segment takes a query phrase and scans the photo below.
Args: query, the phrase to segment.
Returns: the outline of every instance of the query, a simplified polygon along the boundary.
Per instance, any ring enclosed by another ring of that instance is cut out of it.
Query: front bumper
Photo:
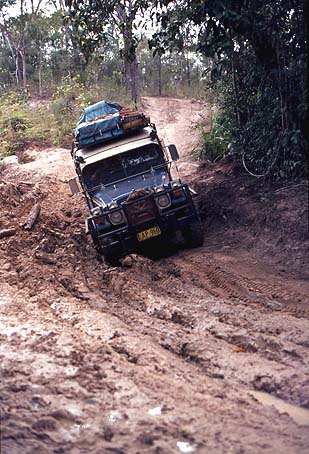
[[[93,237],[95,243],[98,250],[106,256],[117,257],[136,251],[145,244],[152,240],[152,238],[142,241],[138,241],[138,233],[142,232],[156,226],[160,227],[161,234],[158,238],[171,238],[175,236],[176,232],[195,222],[199,219],[195,206],[189,194],[187,202],[180,206],[171,208],[163,212],[158,213],[155,219],[136,226],[126,225],[116,230],[103,233],[97,231],[95,237]]]

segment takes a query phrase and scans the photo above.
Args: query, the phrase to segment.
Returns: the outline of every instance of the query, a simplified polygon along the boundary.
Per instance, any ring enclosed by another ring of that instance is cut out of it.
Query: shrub
[[[197,129],[199,129],[201,133],[202,137],[202,145],[193,150],[192,153],[193,156],[199,159],[208,159],[211,161],[215,161],[223,158],[226,154],[228,149],[228,145],[231,141],[231,136],[230,129],[228,123],[228,119],[223,113],[219,113],[214,116],[213,124],[210,131],[206,131],[204,125],[197,125]]]

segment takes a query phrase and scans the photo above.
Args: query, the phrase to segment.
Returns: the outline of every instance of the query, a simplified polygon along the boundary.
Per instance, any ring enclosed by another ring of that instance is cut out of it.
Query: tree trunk
[[[66,51],[72,51],[73,57],[73,66],[74,64],[73,75],[74,75],[79,71],[84,69],[84,66],[81,61],[80,58],[78,39],[76,36],[78,36],[78,25],[71,19],[72,15],[73,7],[66,8],[64,0],[59,0],[60,9],[64,12],[69,14],[70,19],[64,23],[64,29],[65,45]],[[71,70],[70,66],[66,69],[72,78]]]
[[[191,68],[189,56],[187,52],[185,54],[186,72],[186,76],[188,88],[189,87],[191,86]]]
[[[26,63],[26,42],[25,35],[26,25],[23,21],[24,11],[24,0],[20,0],[20,16],[22,20],[23,28],[21,31],[21,36],[20,43],[19,52],[22,62],[22,81],[24,88],[25,88],[27,84]]]
[[[38,74],[39,90],[39,95],[42,96],[42,53],[40,49],[39,54],[39,63]]]
[[[117,15],[119,20],[121,24],[120,29],[123,37],[124,43],[123,57],[124,61],[125,76],[126,90],[131,92],[131,98],[136,105],[137,101],[140,96],[140,84],[138,66],[138,62],[136,52],[136,47],[135,40],[133,36],[133,22],[135,17],[136,11],[134,12],[131,2],[129,1],[128,10],[119,6],[116,9]]]
[[[0,231],[0,239],[8,237],[13,236],[16,234],[16,229],[12,228],[11,229],[1,230]]]
[[[123,66],[124,70],[124,79],[125,83],[126,93],[129,93],[131,88],[131,80],[130,69],[130,65],[128,61],[127,61],[125,57],[124,58],[124,62]]]
[[[15,76],[17,85],[20,85],[21,79],[20,81],[20,76],[19,59],[19,52],[16,52],[15,57]]]
[[[25,31],[23,31],[22,35],[21,44],[21,48],[20,53],[22,61],[22,77],[23,87],[26,88],[27,84],[27,80],[26,61],[26,46],[25,35]]]
[[[134,55],[134,59],[130,64],[130,69],[131,89],[131,97],[135,104],[136,107],[137,105],[137,101],[140,96],[140,83],[139,79],[138,62],[136,54]]]
[[[157,63],[158,77],[157,81],[158,87],[158,93],[160,97],[162,94],[162,62],[161,55],[157,55],[156,57]]]
[[[10,50],[11,55],[14,60],[15,64],[15,74],[16,84],[18,85],[20,84],[19,63],[19,53],[17,44],[15,43],[8,30],[7,31],[4,25],[1,28],[3,38],[7,43]]]

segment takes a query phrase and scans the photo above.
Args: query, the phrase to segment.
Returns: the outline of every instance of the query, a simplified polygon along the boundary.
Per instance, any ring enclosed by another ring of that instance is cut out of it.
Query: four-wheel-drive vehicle
[[[176,164],[179,157],[175,145],[166,146],[159,138],[154,124],[150,124],[150,119],[142,115],[143,120],[138,124],[136,112],[130,127],[129,114],[124,119],[124,132],[95,143],[94,145],[79,148],[76,144],[72,148],[72,154],[79,183],[82,189],[90,214],[86,221],[86,230],[91,236],[98,252],[103,255],[108,262],[114,263],[122,256],[137,250],[142,245],[158,237],[172,239],[180,230],[187,245],[191,247],[201,246],[203,242],[203,233],[196,206],[192,198],[197,194],[186,184],[180,181]],[[69,182],[73,193],[81,192],[76,178]],[[175,170],[171,167],[176,168],[178,178],[173,178],[172,174]]]

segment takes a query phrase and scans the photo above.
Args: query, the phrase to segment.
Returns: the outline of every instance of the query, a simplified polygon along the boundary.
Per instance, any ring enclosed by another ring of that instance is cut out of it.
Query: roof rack
[[[106,102],[102,102],[85,109],[84,114],[78,122],[75,134],[76,139],[74,145],[78,149],[96,146],[97,144],[119,138],[128,134],[136,132],[141,128],[152,125],[150,121],[150,117],[139,111],[126,108],[122,108],[116,109],[115,105],[111,103],[112,111],[109,111],[110,106]],[[97,107],[101,105],[101,110]],[[90,114],[85,113],[89,111]]]

